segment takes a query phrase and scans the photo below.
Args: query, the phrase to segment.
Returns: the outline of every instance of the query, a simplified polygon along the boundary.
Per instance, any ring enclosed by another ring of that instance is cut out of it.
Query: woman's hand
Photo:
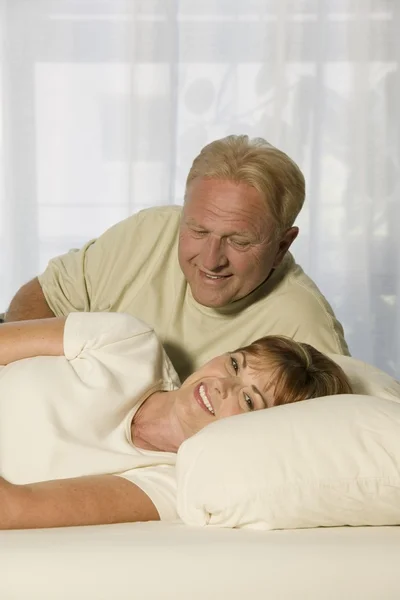
[[[152,501],[139,487],[127,480],[113,475],[93,476],[56,480],[24,485],[14,485],[0,477],[0,529],[21,529],[106,524],[124,522],[147,521],[159,520],[159,515]]]
[[[66,317],[56,317],[52,318],[4,323],[0,326],[0,365],[6,365],[15,361],[36,356],[59,356],[64,354],[63,343],[63,336]]]

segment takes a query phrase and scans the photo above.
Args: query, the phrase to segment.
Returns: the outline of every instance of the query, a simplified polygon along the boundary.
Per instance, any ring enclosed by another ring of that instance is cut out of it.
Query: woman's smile
[[[195,399],[202,409],[206,411],[206,412],[215,416],[215,411],[210,398],[207,388],[205,384],[201,382],[194,390],[194,395]]]

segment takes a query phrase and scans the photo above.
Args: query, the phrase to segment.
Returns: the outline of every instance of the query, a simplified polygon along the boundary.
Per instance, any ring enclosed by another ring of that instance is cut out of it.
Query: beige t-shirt
[[[135,483],[150,497],[163,520],[177,520],[175,466],[176,454],[143,450],[135,447],[131,439],[131,424],[134,414],[152,391],[176,389],[181,384],[157,337],[150,327],[130,315],[110,313],[72,313],[66,320],[64,339],[64,357],[37,357],[23,360],[0,367],[0,474],[12,483],[21,484],[90,475],[107,474],[119,475]]]
[[[97,239],[91,241],[82,248],[53,259],[39,279],[46,299],[53,312],[59,317],[73,311],[111,311],[132,313],[153,327],[182,380],[190,373],[218,354],[233,350],[267,334],[282,334],[313,345],[321,351],[339,354],[349,354],[342,329],[331,308],[314,283],[294,261],[289,253],[267,281],[246,297],[219,309],[204,307],[196,302],[179,266],[177,250],[181,207],[166,206],[144,210],[115,225]]]

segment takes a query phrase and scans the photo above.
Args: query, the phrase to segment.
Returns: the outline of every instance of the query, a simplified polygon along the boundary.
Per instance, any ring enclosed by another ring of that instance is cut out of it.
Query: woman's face
[[[175,408],[177,417],[183,430],[185,439],[193,435],[207,425],[220,419],[273,406],[273,386],[271,382],[271,370],[267,368],[257,371],[248,364],[246,353],[240,351],[233,353],[225,354],[213,359],[189,377],[177,392]]]

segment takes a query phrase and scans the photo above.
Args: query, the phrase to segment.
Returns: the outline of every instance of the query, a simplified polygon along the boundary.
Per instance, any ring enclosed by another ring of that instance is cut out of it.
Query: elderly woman
[[[333,362],[310,346],[284,338],[270,336],[257,341],[249,346],[213,359],[181,384],[154,331],[141,321],[129,315],[113,313],[72,313],[67,317],[3,324],[0,329],[0,365],[0,403],[0,529],[47,527],[138,521],[176,519],[174,465],[178,449],[185,440],[215,420],[288,402],[326,395],[350,392],[350,386],[342,370]]]

